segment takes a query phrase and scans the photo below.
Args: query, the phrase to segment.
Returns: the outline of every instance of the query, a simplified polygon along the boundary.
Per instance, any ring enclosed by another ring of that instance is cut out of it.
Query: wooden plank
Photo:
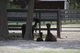
[[[65,15],[66,16],[67,15],[71,16],[69,15],[75,16],[76,15],[80,16],[80,14],[74,13],[70,14],[72,13],[64,13],[66,14],[61,14],[62,16]]]
[[[70,11],[68,12],[73,11],[80,11],[80,9],[62,9],[59,11]]]
[[[55,9],[34,9],[34,12],[57,12],[59,10]],[[27,9],[7,9],[7,12],[27,12],[29,10]]]
[[[21,30],[21,28],[9,28],[9,30]],[[50,30],[57,30],[57,28],[50,28]],[[40,28],[42,30],[47,30],[47,28]],[[36,28],[33,30],[39,30],[39,28]]]
[[[22,27],[22,25],[8,25],[8,27]]]
[[[80,30],[63,30],[60,32],[80,32]]]
[[[26,21],[26,17],[8,17],[8,21]],[[41,21],[57,21],[57,19],[48,19],[44,18],[46,19],[41,19]],[[32,17],[35,18],[37,17]]]
[[[10,30],[21,30],[21,28],[7,28]]]
[[[50,30],[57,30],[57,28],[50,28]],[[40,28],[42,30],[47,30],[47,28]],[[34,30],[39,30],[39,28],[34,28],[36,29]]]

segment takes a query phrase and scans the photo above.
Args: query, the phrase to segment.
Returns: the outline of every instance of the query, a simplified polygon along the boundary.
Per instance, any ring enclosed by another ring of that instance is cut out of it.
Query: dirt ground
[[[34,41],[37,39],[35,38],[36,39],[32,41],[28,40],[21,40],[23,39],[14,40],[0,41],[0,49],[2,49],[6,48],[11,49],[9,48],[18,49],[29,49],[40,50],[62,50],[69,49],[76,50],[80,50],[80,33],[78,32],[61,32],[61,38],[57,38],[58,41],[56,42],[48,42],[42,41],[44,42],[40,42]],[[21,35],[21,33],[11,33],[12,36],[12,34],[15,35]],[[55,32],[51,32],[55,34],[57,33]],[[45,32],[44,31],[44,33],[45,33]],[[45,38],[44,37],[44,39],[45,39]],[[44,48],[45,49],[43,49],[43,48]],[[6,50],[7,49],[5,49],[5,50]]]

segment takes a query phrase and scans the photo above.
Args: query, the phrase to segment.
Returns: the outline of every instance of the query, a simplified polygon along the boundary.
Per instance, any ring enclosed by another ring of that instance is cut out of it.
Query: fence
[[[74,30],[61,30],[64,28],[68,28],[66,29],[73,28],[80,28],[80,27],[69,27],[65,26],[67,27],[62,27],[62,25],[61,21],[71,20],[69,21],[74,20],[80,20],[80,10],[78,9],[68,9],[64,10],[66,9],[57,10],[59,9],[55,10],[50,10],[46,9],[48,10],[42,9],[37,9],[39,10],[34,10],[33,17],[34,18],[39,18],[41,22],[40,21],[39,26],[39,28],[35,28],[35,30],[39,30],[39,31],[43,30],[47,30],[47,28],[41,28],[41,23],[43,21],[55,21],[58,23],[56,24],[57,26],[55,29],[54,27],[49,30],[57,30],[57,36],[60,37],[60,31],[69,31],[67,32],[72,31]],[[8,16],[7,14],[8,20],[9,24],[11,22],[21,22],[21,23],[26,21],[27,13],[27,9],[7,9],[8,14],[7,12]],[[9,25],[9,30],[21,30],[21,25]],[[74,31],[78,31],[80,30],[76,30]],[[70,21],[70,23],[71,23],[71,22]],[[65,24],[66,24],[66,23],[65,22]]]
[[[50,28],[50,30],[57,30],[57,37],[60,37],[60,24],[59,11],[57,10],[50,10],[46,9],[48,10],[42,9],[37,9],[39,10],[34,10],[33,17],[33,18],[37,17],[35,18],[39,18],[40,21],[55,21],[58,23],[56,25],[58,26],[55,28]],[[26,21],[27,13],[27,9],[7,9],[8,15],[7,14],[8,18],[8,22],[14,21],[15,22],[17,21],[20,22],[18,21],[22,22]],[[21,30],[21,25],[9,25],[9,30]],[[42,30],[47,30],[47,28],[41,28],[41,22],[39,24],[39,28],[35,28],[35,30],[39,30],[39,32]]]
[[[73,23],[74,24],[78,22],[79,20],[80,22],[80,9],[68,9],[64,10],[60,10],[60,16],[61,20],[65,21],[68,20],[71,22],[69,23],[68,24],[72,23],[71,24]],[[80,33],[80,30],[77,29],[80,29],[80,27],[74,27],[76,26],[72,27],[74,26],[69,27],[65,26],[67,27],[62,27],[62,26],[61,24],[61,28],[66,28],[66,30],[61,30],[64,31],[69,31],[67,32],[77,31],[78,32],[79,31]],[[72,20],[76,20],[76,22],[72,22]],[[67,29],[71,29],[72,30],[67,30]],[[67,24],[66,22],[65,24]],[[73,30],[74,29],[76,30]]]

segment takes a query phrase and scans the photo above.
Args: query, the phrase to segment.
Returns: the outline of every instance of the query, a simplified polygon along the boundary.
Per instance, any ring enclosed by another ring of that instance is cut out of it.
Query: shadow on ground
[[[14,40],[4,41],[0,41],[0,46],[2,47],[6,47],[4,46],[8,47],[6,46],[13,47],[24,49],[42,49],[40,50],[49,49],[76,49],[80,50],[80,40],[70,40],[64,39],[66,40],[62,39],[58,39],[58,42],[44,42],[46,41],[42,42],[36,42],[34,39],[34,41],[20,40]]]

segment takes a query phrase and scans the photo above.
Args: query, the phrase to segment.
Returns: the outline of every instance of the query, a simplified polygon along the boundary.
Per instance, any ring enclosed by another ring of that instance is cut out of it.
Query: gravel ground
[[[9,48],[17,49],[29,49],[40,50],[62,50],[69,49],[76,50],[80,50],[80,33],[78,32],[72,32],[74,33],[70,32],[62,32],[61,34],[61,38],[56,38],[59,40],[56,42],[44,42],[46,41],[41,42],[37,42],[34,40],[32,41],[28,40],[30,41],[24,40],[10,40],[4,41],[0,41],[0,49],[7,48],[11,49]],[[45,49],[43,49],[43,48],[44,48]]]

